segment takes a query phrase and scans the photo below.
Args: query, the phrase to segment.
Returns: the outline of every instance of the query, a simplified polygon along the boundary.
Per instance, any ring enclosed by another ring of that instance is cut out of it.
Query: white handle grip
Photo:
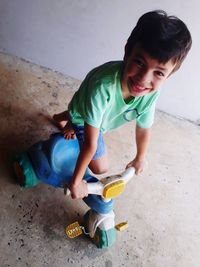
[[[107,178],[106,177],[106,183],[104,183],[101,182],[101,181],[89,183],[87,183],[88,194],[93,194],[100,195],[102,196],[104,188],[106,185],[107,182],[107,185],[108,184],[118,180],[124,180],[125,184],[130,181],[133,177],[135,173],[135,168],[133,167],[129,167],[123,172],[119,175],[115,176],[111,176]],[[66,195],[70,195],[71,193],[69,189],[67,187],[66,194]]]
[[[88,194],[102,195],[104,186],[100,181],[97,182],[87,183],[87,186]],[[71,192],[69,188],[66,189],[66,194],[67,196],[71,195]]]
[[[124,181],[126,183],[130,181],[133,177],[135,174],[135,168],[134,167],[131,167],[127,168],[123,173],[122,171],[121,177]]]
[[[87,183],[88,193],[89,194],[91,194],[102,195],[104,187],[104,185],[99,181],[97,182],[91,183]]]

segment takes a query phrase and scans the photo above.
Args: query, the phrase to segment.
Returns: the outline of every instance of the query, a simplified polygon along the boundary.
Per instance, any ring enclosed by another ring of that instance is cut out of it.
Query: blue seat
[[[77,139],[72,140],[66,140],[61,133],[55,133],[57,134],[52,134],[48,140],[38,142],[28,149],[28,154],[30,158],[33,168],[37,176],[43,183],[51,185],[55,187],[63,187],[68,184],[69,184],[75,168],[77,159],[79,154],[79,145]],[[108,202],[104,202],[100,196],[94,195],[90,195],[83,199],[87,205],[96,211],[100,213],[106,213],[110,212],[113,208],[113,199]],[[97,178],[93,177],[90,173],[88,168],[85,173],[84,178],[87,182],[93,182],[97,181]]]

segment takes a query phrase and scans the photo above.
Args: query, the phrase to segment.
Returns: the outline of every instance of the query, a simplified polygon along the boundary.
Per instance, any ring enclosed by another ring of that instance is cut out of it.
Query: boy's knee
[[[108,168],[104,167],[105,168],[100,167],[102,168],[96,167],[92,169],[92,172],[95,174],[103,174],[107,172],[108,170]]]
[[[106,165],[105,163],[103,164],[98,165],[100,164],[90,164],[89,168],[90,168],[91,171],[95,174],[103,174],[107,172],[108,172],[109,167],[107,163]]]

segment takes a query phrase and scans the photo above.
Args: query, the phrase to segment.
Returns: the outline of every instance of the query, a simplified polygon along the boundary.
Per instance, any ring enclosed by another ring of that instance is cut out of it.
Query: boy
[[[80,152],[72,179],[70,187],[72,198],[83,198],[88,194],[86,185],[82,179],[86,169],[89,166],[93,173],[100,174],[106,172],[108,168],[108,163],[102,133],[114,129],[127,122],[136,119],[136,145],[137,149],[135,158],[131,162],[127,164],[127,167],[134,166],[137,175],[143,170],[146,155],[150,137],[150,129],[153,123],[156,101],[160,93],[158,89],[172,73],[178,69],[185,58],[191,47],[192,42],[190,33],[185,24],[179,19],[173,16],[168,16],[163,10],[149,12],[145,14],[139,19],[128,40],[125,47],[124,61],[108,62],[94,69],[88,74],[69,104],[68,110],[53,116],[54,121],[62,128],[66,139],[74,138],[74,133],[79,140],[80,148]]]

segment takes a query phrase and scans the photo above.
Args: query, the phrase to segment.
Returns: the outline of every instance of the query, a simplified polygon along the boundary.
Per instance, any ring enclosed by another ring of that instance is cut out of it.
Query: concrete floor
[[[157,111],[148,158],[149,164],[143,174],[135,178],[128,186],[124,194],[117,199],[115,203],[116,223],[128,220],[129,228],[122,232],[118,232],[117,241],[113,247],[105,250],[97,249],[85,235],[72,240],[67,238],[64,232],[65,226],[81,218],[88,208],[81,200],[73,200],[69,197],[64,196],[63,191],[43,184],[30,189],[21,189],[15,182],[11,164],[12,158],[16,151],[25,150],[32,144],[40,140],[46,139],[56,129],[43,117],[64,110],[74,92],[78,87],[80,82],[52,71],[4,54],[0,54],[0,182],[0,198],[1,208],[0,223],[1,227],[0,236],[0,266],[22,267],[27,266],[35,267],[46,266],[55,267],[72,266],[119,267],[123,266],[146,267],[200,267],[199,253],[200,249],[200,160],[199,154],[200,142],[200,127],[183,120],[179,120]],[[109,173],[115,174],[122,171],[127,163],[132,159],[134,151],[134,135],[133,124],[131,123],[105,136],[109,154],[111,167]]]

